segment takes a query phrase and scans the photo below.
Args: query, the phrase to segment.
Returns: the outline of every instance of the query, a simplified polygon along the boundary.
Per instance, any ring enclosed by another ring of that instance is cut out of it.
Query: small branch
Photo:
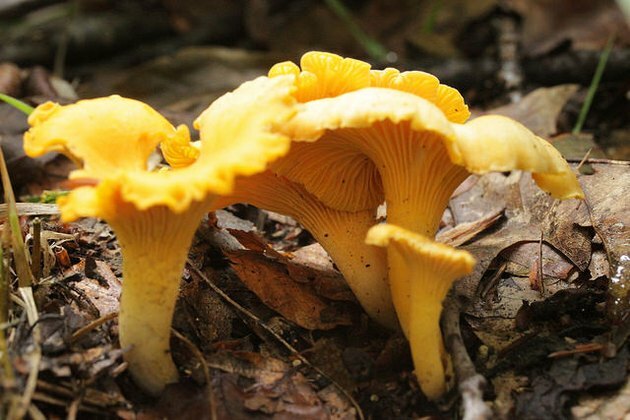
[[[584,163],[606,164],[610,164],[626,166],[630,166],[630,161],[616,160],[597,158],[590,158],[586,157],[581,159],[569,158],[565,159],[569,162],[572,163],[586,164]]]
[[[19,290],[25,304],[24,309],[30,326],[32,331],[33,347],[27,359],[30,362],[29,371],[23,392],[17,403],[12,408],[9,412],[7,418],[10,419],[23,419],[29,410],[36,387],[42,356],[40,344],[41,340],[41,334],[38,322],[38,314],[31,287],[20,287]]]
[[[71,343],[75,343],[85,334],[89,332],[108,321],[113,319],[118,316],[118,312],[111,312],[91,322],[75,331],[72,335],[70,339]]]
[[[452,358],[453,365],[458,382],[459,391],[462,399],[463,420],[488,420],[493,417],[492,412],[483,400],[483,391],[487,383],[485,378],[481,375],[477,373],[473,363],[468,354],[461,335],[460,325],[459,321],[460,315],[460,303],[457,297],[453,294],[449,294],[444,303],[444,307],[442,317],[445,340],[445,344]]]
[[[32,223],[33,235],[33,244],[31,256],[31,269],[35,283],[39,282],[41,271],[41,258],[42,254],[41,243],[41,219],[35,218]]]
[[[185,344],[188,348],[200,362],[204,375],[208,392],[208,401],[210,408],[210,416],[211,420],[218,420],[217,409],[217,405],[213,390],[212,389],[211,377],[208,364],[202,353],[193,342],[173,328],[172,330],[173,335]]]

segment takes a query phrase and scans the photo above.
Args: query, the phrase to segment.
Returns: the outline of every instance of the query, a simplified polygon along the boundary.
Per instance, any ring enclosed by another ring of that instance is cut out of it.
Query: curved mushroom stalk
[[[249,203],[261,208],[288,215],[294,218],[312,233],[314,237],[330,255],[367,314],[382,325],[396,330],[398,322],[392,303],[387,276],[386,250],[366,244],[364,240],[367,230],[375,224],[375,211],[366,210],[354,212],[335,210],[325,205],[300,185],[270,171],[255,175],[237,179],[235,188],[232,195],[219,198],[214,204],[218,208],[239,202]]]
[[[202,130],[202,137],[195,163],[179,170],[152,172],[146,169],[147,158],[161,141],[168,139],[175,144],[189,144],[188,129],[176,129],[151,108],[136,101],[118,97],[87,100],[65,107],[46,105],[35,111],[29,120],[32,126],[25,136],[25,151],[33,156],[55,149],[70,154],[84,166],[71,173],[72,178],[87,177],[96,182],[78,188],[58,200],[63,221],[69,222],[81,217],[100,217],[110,223],[120,242],[123,260],[123,285],[119,323],[121,346],[129,350],[124,355],[134,380],[146,391],[158,395],[167,383],[178,380],[177,370],[171,358],[169,342],[171,322],[187,252],[197,225],[218,194],[230,193],[236,177],[264,171],[270,162],[288,152],[290,139],[276,131],[277,126],[285,122],[295,114],[292,78],[259,78],[216,100],[195,122]]]
[[[429,399],[436,399],[446,391],[446,375],[449,355],[445,351],[439,324],[442,307],[442,302],[451,286],[456,279],[471,272],[474,266],[475,260],[468,252],[458,250],[443,244],[437,243],[423,236],[393,225],[383,224],[372,227],[367,234],[366,242],[375,245],[387,247],[390,258],[390,270],[409,279],[409,316],[407,322],[403,327],[410,344],[416,375],[422,390]]]
[[[123,281],[119,315],[119,340],[121,348],[125,351],[125,359],[129,364],[129,371],[136,383],[150,394],[158,395],[165,385],[178,380],[178,374],[170,353],[171,322],[179,290],[181,275],[188,253],[188,246],[191,242],[199,221],[215,197],[209,194],[203,202],[191,202],[186,210],[178,213],[166,206],[154,206],[144,210],[139,209],[133,204],[121,199],[120,185],[104,181],[95,188],[82,187],[75,190],[69,196],[60,198],[58,203],[64,218],[73,218],[75,210],[100,212],[100,216],[106,219],[116,234],[123,255],[122,266]]]
[[[208,202],[201,203],[196,202],[183,214],[175,214],[168,208],[163,206],[155,207],[143,212],[132,210],[124,213],[124,219],[116,218],[107,219],[115,232],[124,256],[122,269],[123,273],[123,290],[120,301],[119,324],[119,339],[121,348],[127,351],[125,357],[129,364],[129,371],[137,384],[152,394],[158,394],[166,384],[178,381],[178,374],[170,354],[170,326],[179,290],[181,275],[188,253],[188,247],[181,244],[190,244],[198,223],[208,206]]]

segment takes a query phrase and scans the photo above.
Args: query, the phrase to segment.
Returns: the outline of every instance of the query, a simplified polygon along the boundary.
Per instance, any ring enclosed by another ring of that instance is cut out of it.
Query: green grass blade
[[[387,61],[388,51],[384,46],[364,32],[356,22],[350,11],[346,7],[341,0],[325,0],[325,2],[330,9],[343,21],[350,33],[370,56],[373,59],[382,62]]]
[[[5,200],[8,210],[8,219],[11,232],[11,241],[16,270],[18,277],[18,281],[19,287],[30,287],[33,282],[33,277],[28,260],[26,248],[23,239],[14,194],[8,172],[2,148],[0,146],[0,174],[4,191]]]
[[[578,134],[580,133],[589,111],[598,88],[614,43],[615,36],[611,35],[608,40],[606,45],[601,55],[590,85],[584,102],[575,125],[572,132],[574,134]]]
[[[27,104],[17,99],[5,94],[0,93],[0,100],[1,100],[19,110],[29,116],[34,110],[34,108]]]

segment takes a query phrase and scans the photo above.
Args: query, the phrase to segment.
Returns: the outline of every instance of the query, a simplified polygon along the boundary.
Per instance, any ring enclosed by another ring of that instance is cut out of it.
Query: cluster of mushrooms
[[[446,373],[450,367],[439,325],[442,302],[455,279],[470,273],[476,260],[468,253],[434,241],[440,219],[454,190],[469,174],[516,170],[530,171],[539,187],[558,199],[583,198],[583,193],[568,164],[553,146],[510,118],[488,115],[468,121],[469,111],[458,91],[440,83],[436,77],[422,71],[372,70],[368,63],[323,52],[308,52],[302,58],[299,66],[289,61],[274,65],[267,76],[249,81],[212,103],[194,122],[200,139],[193,142],[186,126],[175,127],[145,103],[117,96],[91,99],[64,106],[49,102],[38,106],[28,119],[31,127],[24,137],[25,153],[34,157],[54,150],[65,154],[80,166],[69,175],[79,186],[57,201],[64,221],[69,222],[81,217],[97,217],[106,220],[115,232],[123,254],[123,283],[119,319],[119,337],[133,379],[147,392],[158,395],[166,384],[178,381],[178,372],[170,354],[170,327],[182,272],[194,232],[205,213],[240,201],[291,216],[305,226],[329,253],[368,315],[384,326],[402,330],[410,343],[417,379],[427,398],[436,399],[446,391]],[[146,161],[159,145],[170,167],[166,170],[149,171]],[[376,208],[386,202],[387,223],[377,223]]]

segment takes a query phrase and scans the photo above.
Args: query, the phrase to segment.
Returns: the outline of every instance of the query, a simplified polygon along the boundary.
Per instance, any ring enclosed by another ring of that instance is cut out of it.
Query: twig
[[[460,317],[460,303],[457,297],[453,294],[449,294],[444,303],[444,307],[442,315],[445,340],[445,344],[451,355],[455,372],[459,383],[458,387],[462,400],[463,420],[484,420],[493,418],[492,413],[483,400],[483,391],[487,383],[485,378],[476,372],[474,365],[469,356],[463,341],[461,334],[459,319]]]
[[[194,343],[193,343],[186,337],[173,328],[172,331],[173,335],[185,344],[188,348],[195,356],[199,361],[201,365],[206,382],[208,393],[208,399],[210,407],[210,414],[211,420],[218,420],[217,410],[217,405],[214,393],[212,389],[212,386],[210,370],[207,362],[204,356]]]
[[[59,215],[60,213],[59,209],[56,204],[38,203],[26,203],[22,202],[16,204],[18,215],[23,216],[38,216]],[[6,217],[7,213],[7,204],[3,203],[0,206],[0,217]]]
[[[585,163],[588,159],[593,149],[592,146],[586,153],[585,155],[579,163],[577,167],[576,166],[576,171],[579,171],[580,169]]]
[[[78,412],[82,402],[83,396],[83,392],[80,393],[80,394],[73,399],[68,409],[66,419],[69,420],[76,420]]]
[[[340,391],[356,409],[359,420],[364,420],[365,418],[361,408],[359,405],[346,389],[345,389],[318,367],[312,364],[296,349],[288,342],[254,314],[234,300],[230,297],[217,286],[188,259],[187,264],[192,273],[200,277],[211,289],[243,315],[257,324],[279,342],[295,357],[323,377],[324,377]]]
[[[544,279],[543,274],[543,232],[541,232],[539,243],[538,256],[537,273],[540,283],[540,293],[541,297],[544,297],[545,291]]]
[[[89,332],[108,321],[113,319],[118,316],[118,312],[111,312],[91,322],[75,331],[70,338],[70,342],[74,343],[80,339],[83,335]]]
[[[41,243],[41,219],[36,218],[32,221],[33,237],[33,244],[31,256],[31,269],[35,283],[39,282],[41,270],[41,258],[42,254]]]
[[[626,166],[630,166],[630,161],[616,160],[607,159],[599,158],[584,158],[580,159],[572,158],[567,158],[566,160],[571,163],[580,163],[584,160],[584,163],[607,164],[621,165]]]
[[[32,420],[46,420],[46,416],[39,409],[35,404],[30,404],[28,409],[28,413]]]
[[[10,287],[8,270],[5,264],[3,247],[0,243],[0,360],[7,383],[13,384],[14,376],[13,367],[9,359],[8,347],[7,345],[4,325],[8,325]]]
[[[8,224],[10,228],[10,235],[13,257],[18,277],[18,284],[20,288],[26,288],[31,286],[33,282],[33,278],[28,261],[28,253],[23,240],[21,228],[17,211],[15,197],[12,186],[2,148],[0,148],[0,173],[2,180],[2,184],[4,191],[4,197],[8,207]]]
[[[40,344],[41,338],[41,334],[38,322],[38,314],[31,287],[20,287],[19,290],[25,304],[24,310],[26,313],[29,324],[32,330],[33,346],[29,359],[30,365],[29,373],[26,382],[22,395],[17,404],[12,407],[8,414],[7,418],[11,420],[16,419],[23,419],[28,410],[35,392],[39,371],[42,356]]]

